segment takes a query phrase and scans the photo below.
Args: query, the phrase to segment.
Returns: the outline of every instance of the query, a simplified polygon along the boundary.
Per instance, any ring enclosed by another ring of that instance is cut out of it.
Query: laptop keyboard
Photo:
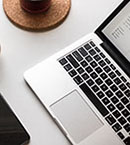
[[[60,59],[59,62],[73,79],[75,82],[81,89],[86,95],[89,99],[99,111],[108,123],[124,143],[126,145],[130,145],[130,84],[117,68],[114,65],[105,55],[94,43],[92,40],[81,46]]]

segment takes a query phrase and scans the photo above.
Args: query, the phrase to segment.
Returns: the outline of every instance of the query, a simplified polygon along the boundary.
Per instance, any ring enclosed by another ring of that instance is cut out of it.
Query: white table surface
[[[39,33],[25,31],[14,26],[8,19],[5,14],[3,10],[2,4],[2,0],[0,0],[0,42],[2,51],[0,57],[0,91],[4,96],[7,101],[15,112],[25,127],[28,131],[31,137],[30,145],[68,145],[70,144],[55,124],[47,112],[26,84],[23,78],[24,71],[57,52],[75,41],[85,35],[95,30],[99,25],[122,0],[72,0],[72,7],[68,17],[61,25],[54,29],[46,32],[37,32]]]

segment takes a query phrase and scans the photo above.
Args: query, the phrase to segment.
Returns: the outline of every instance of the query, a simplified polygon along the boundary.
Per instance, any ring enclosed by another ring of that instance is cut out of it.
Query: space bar
[[[80,86],[81,89],[86,95],[89,99],[94,105],[103,116],[104,118],[109,112],[108,111],[103,105],[100,101],[96,96],[86,84],[85,83]]]

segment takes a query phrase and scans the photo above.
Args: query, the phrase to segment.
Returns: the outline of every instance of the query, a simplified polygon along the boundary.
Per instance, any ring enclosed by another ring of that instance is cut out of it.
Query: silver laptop
[[[30,69],[25,72],[24,77],[26,81],[49,112],[56,123],[63,133],[73,145],[130,145],[130,4],[129,0],[125,0],[113,12],[94,33],[88,35],[61,51]]]

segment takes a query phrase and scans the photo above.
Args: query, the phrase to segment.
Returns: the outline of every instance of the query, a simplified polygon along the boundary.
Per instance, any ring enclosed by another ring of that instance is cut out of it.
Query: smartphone
[[[30,140],[30,136],[29,135],[25,129],[16,116],[7,103],[4,99],[2,95],[0,93],[0,145],[26,145],[28,144]]]

